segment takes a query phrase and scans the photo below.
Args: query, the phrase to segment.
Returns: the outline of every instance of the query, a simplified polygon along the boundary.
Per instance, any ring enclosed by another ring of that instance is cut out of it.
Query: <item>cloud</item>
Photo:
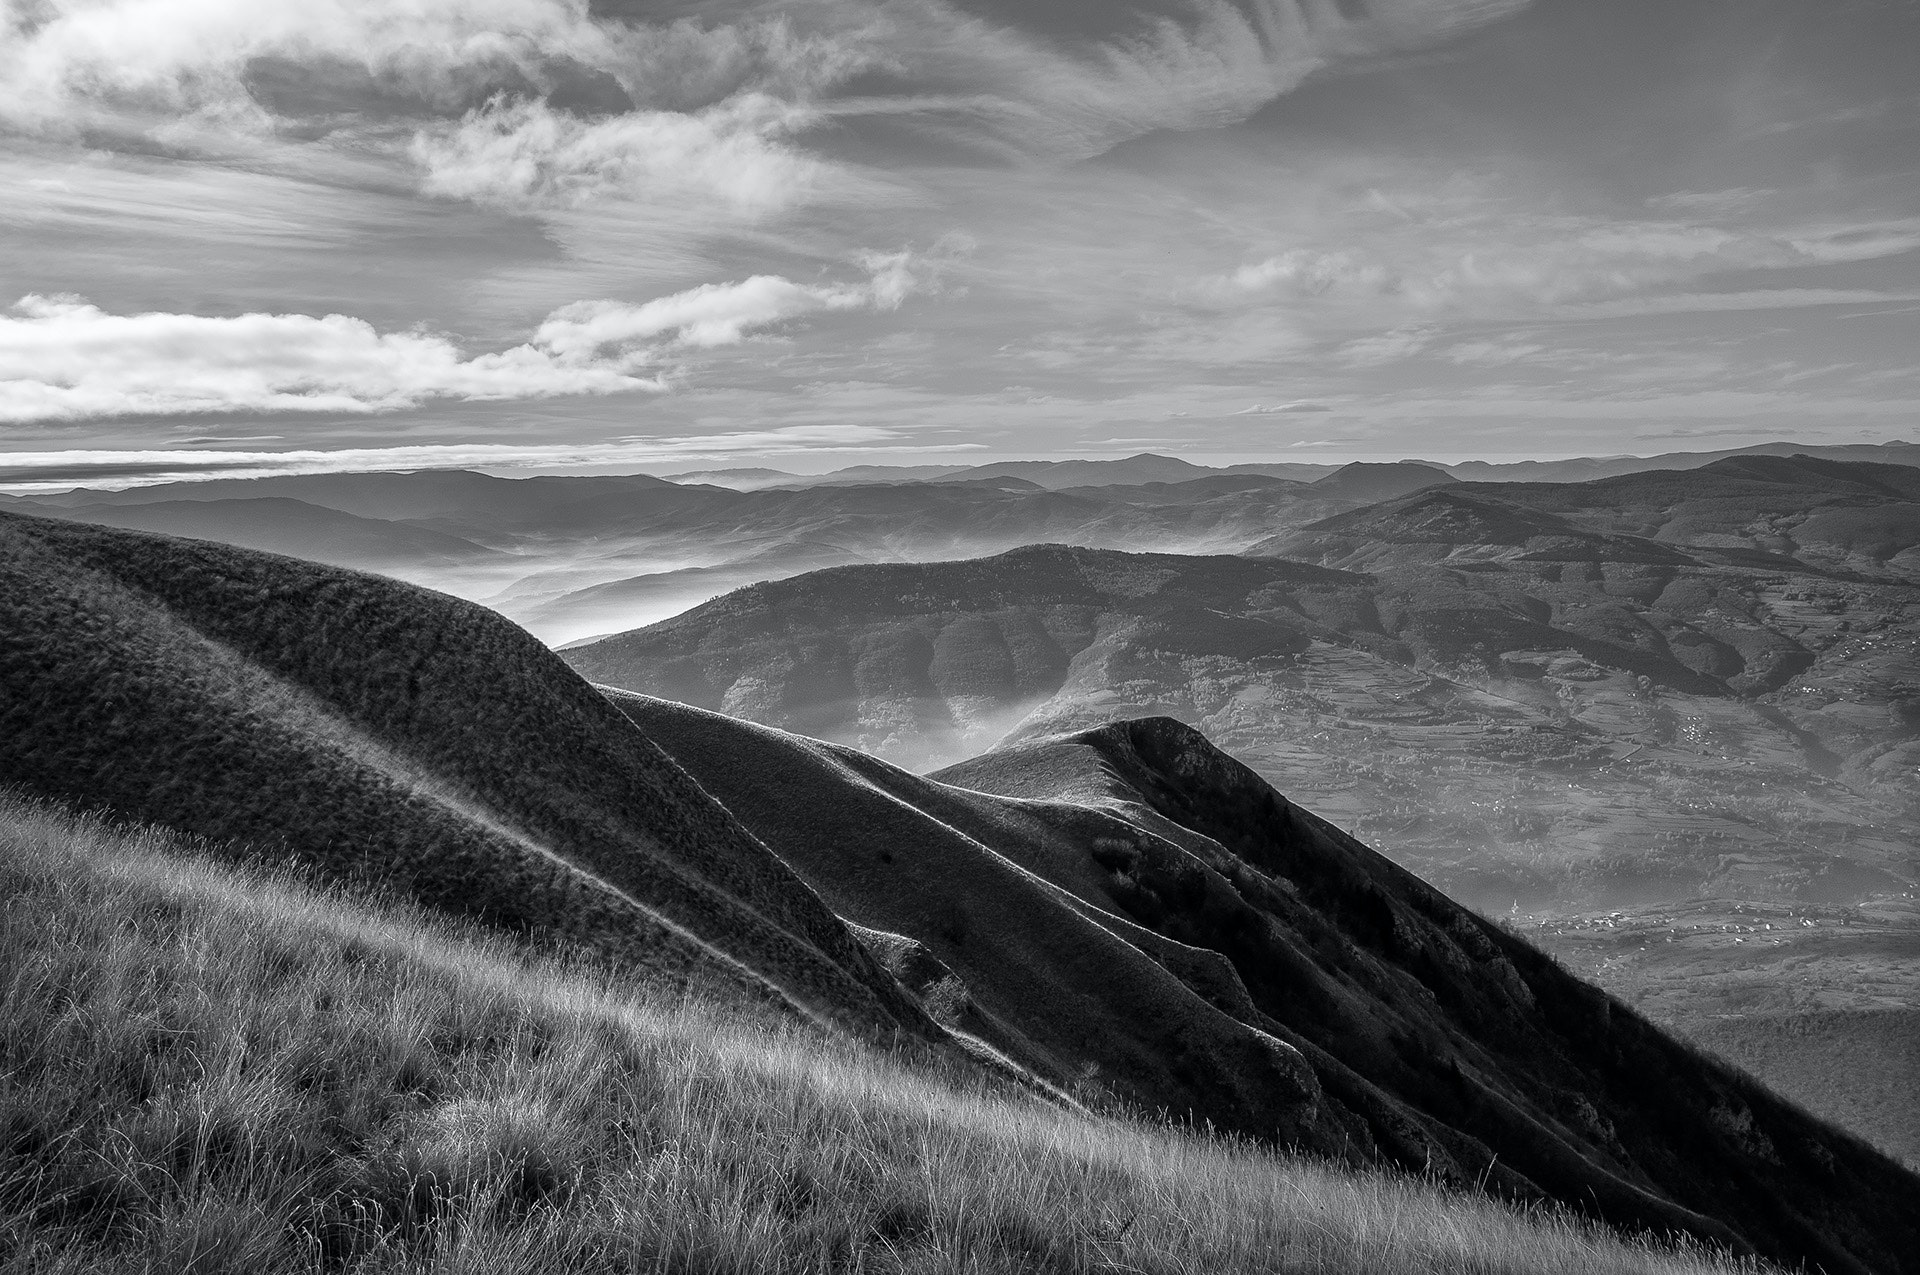
[[[1028,157],[1077,160],[1149,131],[1231,123],[1328,65],[1426,45],[1524,8],[1528,0],[1191,0],[1174,16],[1116,5],[1109,34],[1072,37],[984,19],[945,0],[823,0],[761,9],[696,5],[675,20],[646,22],[596,15],[584,0],[327,0],[262,5],[244,0],[9,0],[0,11],[0,126],[65,139],[132,137],[188,148],[297,137],[364,150],[392,137],[394,121],[422,124],[400,151],[422,161],[430,188],[494,199],[645,189],[664,173],[680,187],[706,176],[723,195],[741,191],[730,165],[745,157],[758,172],[802,163],[776,143],[795,113],[826,111],[844,120],[879,115]],[[862,96],[845,90],[873,72],[898,88]]]
[[[1444,351],[1444,357],[1453,363],[1472,366],[1495,367],[1533,360],[1546,353],[1546,346],[1519,340],[1506,339],[1456,342]]]
[[[1272,405],[1255,404],[1230,414],[1237,416],[1318,413],[1330,412],[1336,409],[1327,404],[1311,402],[1295,402],[1291,403]]]
[[[1380,313],[1484,312],[1598,304],[1727,271],[1784,269],[1880,259],[1920,249],[1920,220],[1771,230],[1742,230],[1680,222],[1611,222],[1594,219],[1489,217],[1365,249],[1293,248],[1198,281],[1195,296],[1223,306],[1283,303],[1298,309],[1317,305]]]
[[[1627,318],[1665,314],[1697,314],[1829,306],[1885,306],[1920,300],[1920,292],[1837,288],[1778,288],[1717,292],[1660,293],[1605,301],[1587,302],[1562,311],[1569,318]]]
[[[603,194],[680,198],[694,192],[751,214],[783,205],[818,187],[830,167],[784,146],[782,138],[808,116],[803,104],[825,86],[867,67],[872,59],[842,33],[801,34],[777,14],[718,22],[624,22],[596,17],[582,0],[343,0],[258,4],[240,0],[6,0],[0,7],[0,132],[186,156],[237,157],[308,167],[348,161],[414,165],[429,192],[496,203],[569,205]]]
[[[1227,276],[1205,282],[1206,287],[1217,294],[1231,296],[1246,294],[1284,294],[1300,298],[1319,297],[1339,290],[1384,293],[1398,288],[1400,277],[1382,262],[1367,260],[1356,252],[1293,249],[1241,267]]]
[[[838,451],[909,452],[931,450],[904,440],[899,431],[877,426],[834,424],[617,440],[605,443],[547,445],[472,443],[278,451],[133,449],[75,449],[55,451],[0,453],[0,486],[21,492],[61,490],[79,483],[107,489],[181,481],[340,472],[382,472],[430,469],[490,469],[641,466],[660,461],[681,461],[796,452],[823,447]],[[954,444],[940,444],[937,450],[954,450]]]
[[[27,296],[0,320],[0,421],[17,423],[124,415],[163,415],[231,411],[299,411],[376,412],[412,406],[433,398],[508,399],[663,388],[660,382],[605,363],[568,364],[531,345],[467,358],[447,337],[423,332],[380,333],[365,321],[347,316],[251,313],[226,318],[166,313],[114,315],[72,297]]]
[[[758,276],[736,283],[703,286],[638,305],[604,301],[577,303],[556,311],[541,324],[535,336],[535,344],[577,362],[602,356],[603,351],[666,338],[682,346],[702,348],[738,343],[749,328],[761,328],[814,313],[865,309],[894,310],[912,293],[937,286],[925,261],[906,252],[865,257],[872,277],[862,284],[802,284],[777,276]]]
[[[447,336],[422,331],[384,332],[353,316],[250,313],[225,317],[160,312],[117,316],[74,297],[27,296],[0,318],[0,421],[15,423],[122,416],[242,411],[315,411],[370,413],[411,407],[436,398],[479,401],[665,390],[665,363],[676,348],[704,348],[740,342],[751,332],[820,312],[897,308],[909,293],[932,286],[913,256],[900,253],[867,257],[869,280],[855,284],[799,284],[774,275],[700,287],[637,305],[606,301],[573,304],[549,315],[528,342],[502,351],[467,355]]]
[[[1334,360],[1349,367],[1371,367],[1406,359],[1426,349],[1436,339],[1437,333],[1432,327],[1410,327],[1347,341],[1335,353]]]
[[[784,144],[783,139],[818,117],[767,95],[750,93],[701,112],[635,111],[588,122],[536,99],[495,99],[458,120],[421,130],[412,141],[411,154],[423,172],[423,188],[428,194],[512,207],[575,206],[610,193],[657,203],[714,200],[750,217],[805,202],[825,186],[829,166]]]
[[[1079,159],[1103,152],[1124,139],[1163,129],[1189,130],[1235,122],[1329,66],[1435,44],[1468,28],[1499,20],[1527,7],[1529,0],[1383,0],[1367,3],[1329,3],[1324,0],[1194,0],[1171,15],[1145,7],[1115,6],[1106,16],[1122,29],[1103,37],[1037,36],[1016,26],[989,24],[946,4],[901,5],[876,33],[881,49],[923,90],[919,99],[889,104],[890,112],[917,109],[931,128],[962,139],[995,140],[1012,152],[1052,159]]]

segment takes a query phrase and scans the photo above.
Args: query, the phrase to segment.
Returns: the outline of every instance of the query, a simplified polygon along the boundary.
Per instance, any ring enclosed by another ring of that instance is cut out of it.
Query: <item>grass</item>
[[[1086,1114],[915,1069],[902,1058],[658,996],[605,968],[530,949],[392,902],[220,864],[166,838],[0,797],[0,1271],[9,1272],[689,1272],[1368,1272],[1711,1272],[1758,1269],[1698,1249],[1630,1242],[1556,1213],[1523,1212],[1405,1178],[1346,1174],[1195,1132]]]

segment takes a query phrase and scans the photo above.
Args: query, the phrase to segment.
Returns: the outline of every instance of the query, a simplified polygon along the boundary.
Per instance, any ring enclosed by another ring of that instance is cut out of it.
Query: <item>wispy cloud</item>
[[[746,185],[793,174],[800,161],[781,152],[776,136],[817,106],[845,119],[868,114],[917,120],[923,127],[1034,156],[1077,159],[1154,129],[1199,127],[1239,119],[1329,64],[1419,46],[1522,9],[1528,0],[1407,0],[1353,7],[1312,0],[1194,0],[1180,20],[1121,12],[1121,30],[1068,41],[985,20],[940,0],[883,5],[827,0],[767,12],[733,9],[657,23],[597,16],[582,0],[348,0],[262,5],[229,0],[16,0],[0,10],[0,124],[49,137],[123,136],[188,147],[301,135],[366,147],[393,135],[392,118],[427,117],[407,149],[442,193],[576,198],[606,187],[633,189],[664,173],[683,186],[706,175],[719,190],[739,193],[740,181],[722,170],[745,157],[763,174]],[[835,91],[867,71],[915,88],[853,98]],[[500,93],[515,101],[474,112],[476,104]]]
[[[1482,215],[1477,220],[1388,236],[1369,248],[1293,248],[1197,281],[1196,295],[1221,304],[1345,305],[1387,312],[1481,311],[1603,302],[1738,270],[1776,270],[1892,258],[1920,249],[1920,219],[1745,231],[1698,223]]]
[[[871,278],[859,284],[802,284],[777,276],[758,276],[736,283],[707,285],[638,305],[604,301],[579,303],[555,312],[537,329],[535,344],[562,357],[580,362],[602,357],[610,350],[631,350],[639,344],[665,338],[690,347],[710,347],[738,343],[748,331],[820,312],[866,309],[894,310],[912,293],[934,287],[932,270],[908,252],[866,256]]]
[[[379,413],[444,398],[479,401],[665,390],[668,359],[675,347],[705,348],[741,342],[752,332],[820,312],[896,308],[912,292],[930,286],[909,253],[869,256],[869,279],[851,284],[800,284],[774,275],[703,287],[636,305],[607,301],[574,304],[550,314],[527,342],[501,351],[468,355],[448,336],[422,331],[385,332],[353,316],[254,313],[217,317],[157,312],[116,316],[75,297],[27,296],[0,318],[0,421],[19,422],[242,411]]]
[[[1328,404],[1313,402],[1294,402],[1282,404],[1254,404],[1231,414],[1238,416],[1261,415],[1306,414],[1332,412],[1334,408]]]
[[[744,454],[775,454],[829,447],[837,451],[913,452],[922,449],[895,431],[875,426],[807,424],[771,429],[626,439],[596,444],[435,444],[374,448],[269,451],[259,450],[79,449],[0,453],[0,486],[16,492],[62,490],[79,483],[103,489],[218,478],[245,478],[302,474],[439,469],[533,469],[586,466],[644,467],[659,462],[732,458]]]

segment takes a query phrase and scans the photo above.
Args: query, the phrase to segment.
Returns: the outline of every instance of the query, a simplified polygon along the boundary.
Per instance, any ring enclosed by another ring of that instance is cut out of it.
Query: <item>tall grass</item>
[[[1092,1116],[918,1071],[899,1058],[655,996],[607,971],[557,958],[390,903],[216,864],[167,839],[0,798],[0,1271],[275,1272],[295,1271],[1046,1272],[1704,1272],[1752,1269],[1698,1250],[1629,1243],[1556,1214],[1525,1214],[1404,1179],[1345,1174],[1192,1132]]]

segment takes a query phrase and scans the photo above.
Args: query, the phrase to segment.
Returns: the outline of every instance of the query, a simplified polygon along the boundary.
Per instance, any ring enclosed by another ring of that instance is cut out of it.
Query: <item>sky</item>
[[[114,478],[425,466],[652,471],[1171,453],[1199,461],[1505,458],[1711,450],[1776,439],[1849,444],[1920,436],[1920,0],[249,0],[0,0],[0,448],[7,477]]]

